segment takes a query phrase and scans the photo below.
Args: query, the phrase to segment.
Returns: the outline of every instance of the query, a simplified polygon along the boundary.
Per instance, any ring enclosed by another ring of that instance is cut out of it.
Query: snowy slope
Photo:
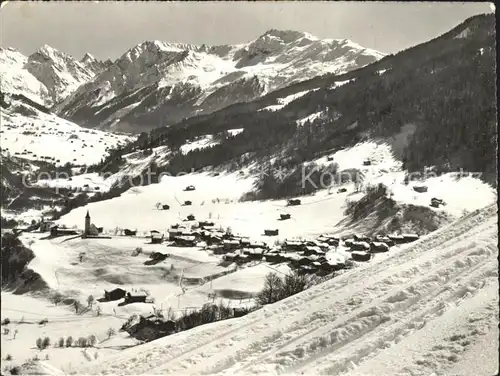
[[[498,324],[497,207],[492,205],[474,213],[411,244],[405,246],[380,262],[372,262],[296,295],[240,318],[203,326],[145,344],[79,369],[77,373],[126,375],[130,374],[225,374],[229,375],[238,374],[387,374],[410,375],[449,374],[463,360],[477,352],[477,347],[486,346],[490,353],[497,353],[498,339],[488,344],[484,339]],[[498,370],[498,361],[494,356],[474,369],[476,375],[489,375]]]
[[[249,101],[276,89],[304,80],[328,73],[340,74],[376,61],[386,55],[379,52],[364,48],[348,40],[327,39],[321,40],[306,33],[291,31],[270,30],[257,39],[246,44],[221,46],[199,46],[151,41],[141,43],[128,51],[101,74],[80,88],[57,107],[62,115],[88,122],[89,126],[116,127],[130,130],[131,125],[136,131],[157,127],[158,117],[169,124],[195,113],[207,113],[237,102]],[[138,118],[144,119],[140,124]]]
[[[54,114],[43,112],[22,101],[13,99],[6,99],[11,105],[7,108],[0,108],[1,138],[2,152],[7,152],[11,155],[28,160],[44,160],[59,165],[63,165],[68,162],[77,165],[89,165],[98,162],[108,154],[107,150],[134,140],[131,136],[120,135],[101,131],[85,129],[70,121],[61,118]]]
[[[38,51],[29,56],[25,56],[13,48],[0,48],[0,75],[2,92],[13,94],[21,94],[42,105],[50,107],[65,98],[80,86],[88,81],[105,68],[105,64],[97,61],[86,54],[81,63],[72,57],[44,44]]]

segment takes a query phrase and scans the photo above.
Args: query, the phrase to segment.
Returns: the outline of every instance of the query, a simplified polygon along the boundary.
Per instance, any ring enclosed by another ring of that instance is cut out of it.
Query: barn
[[[106,301],[113,301],[121,299],[126,296],[126,291],[120,288],[116,288],[116,289],[109,291],[104,290],[104,296]]]

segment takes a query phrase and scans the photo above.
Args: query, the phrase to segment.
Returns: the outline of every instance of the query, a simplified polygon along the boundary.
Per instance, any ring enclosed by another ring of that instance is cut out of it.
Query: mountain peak
[[[289,43],[295,41],[299,39],[304,38],[315,40],[317,38],[308,33],[292,30],[282,30],[273,28],[265,32],[260,38],[270,37],[279,39],[285,43]]]
[[[94,56],[87,52],[80,61],[80,62],[85,63],[89,63],[96,62],[97,60]]]

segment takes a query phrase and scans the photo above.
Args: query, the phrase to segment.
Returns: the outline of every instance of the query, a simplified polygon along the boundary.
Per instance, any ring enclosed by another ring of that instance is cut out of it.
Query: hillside
[[[294,31],[273,29],[251,42],[239,45],[201,46],[149,41],[140,44],[129,50],[102,73],[81,87],[62,103],[57,106],[59,114],[87,127],[117,130],[138,133],[174,123],[199,113],[209,113],[235,103],[249,101],[288,85],[330,72],[338,74],[366,65],[382,58],[384,54],[360,46],[348,40],[327,39],[323,40],[308,34]]]
[[[280,302],[265,307],[242,318],[224,321],[169,336],[79,368],[75,373],[128,375],[133,374],[261,374],[360,374],[449,374],[466,375],[468,371],[460,366],[480,355],[477,349],[483,349],[488,354],[498,354],[498,341],[487,342],[488,333],[496,333],[493,337],[498,337],[497,207],[490,206],[469,215],[412,244],[405,246],[389,257],[363,266]],[[475,361],[475,375],[492,375],[498,371],[498,358],[492,355],[487,361]]]
[[[447,171],[463,170],[470,173],[480,173],[484,180],[496,185],[495,48],[494,15],[480,15],[469,19],[449,32],[435,39],[392,56],[388,56],[375,63],[343,75],[328,75],[292,85],[251,102],[233,105],[211,114],[192,117],[170,127],[157,129],[150,134],[141,136],[134,147],[145,148],[166,145],[174,152],[168,171],[172,173],[234,163],[240,166],[255,158],[267,160],[279,155],[281,160],[275,164],[293,170],[303,162],[367,139],[382,139],[393,144],[394,151],[409,171],[423,171],[425,166],[438,166]],[[233,128],[244,129],[241,133],[215,146],[183,154],[175,152],[187,141],[218,134]]]

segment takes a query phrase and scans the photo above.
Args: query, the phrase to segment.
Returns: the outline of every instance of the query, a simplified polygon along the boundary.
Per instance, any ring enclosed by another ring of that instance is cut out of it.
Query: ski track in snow
[[[484,295],[483,303],[490,306],[489,316],[498,315],[497,295],[490,292],[498,289],[497,252],[497,207],[492,205],[469,215],[413,243],[404,246],[382,262],[367,264],[284,300],[243,317],[203,326],[146,344],[88,366],[80,371],[85,373],[122,375],[133,374],[327,374],[338,375],[351,372],[357,366],[367,365],[366,374],[371,374],[376,368],[368,367],[394,345],[419,336],[442,317],[453,316],[467,308],[475,297]],[[463,352],[458,350],[448,355],[450,362],[439,361],[439,352],[453,345],[453,339],[466,337],[472,343],[483,334],[472,329],[461,337],[438,338],[438,347],[423,350],[432,361],[422,361],[422,352],[406,353],[406,362],[396,361],[397,365],[390,369],[390,374],[415,375],[443,374]]]

